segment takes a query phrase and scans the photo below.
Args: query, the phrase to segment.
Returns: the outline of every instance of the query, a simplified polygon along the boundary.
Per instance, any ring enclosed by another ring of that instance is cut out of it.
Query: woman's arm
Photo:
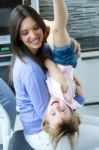
[[[45,77],[42,71],[38,69],[34,70],[36,71],[30,71],[30,72],[28,71],[26,78],[23,78],[25,84],[25,88],[28,93],[30,100],[33,106],[33,113],[39,117],[41,119],[42,119],[47,109],[47,108],[49,101],[49,97],[50,99],[48,91],[46,84]],[[35,116],[34,117],[35,119]]]
[[[83,98],[84,95],[82,86],[79,80],[74,76],[74,80],[76,85],[76,95],[74,99],[81,105],[83,105],[85,101],[84,96]]]
[[[77,55],[77,57],[80,57],[81,47],[80,48],[80,43],[76,40],[74,38],[70,37],[71,43],[73,43],[74,47],[74,51]]]
[[[83,96],[84,96],[83,90],[82,86],[80,82],[77,78],[77,77],[74,76],[74,81],[76,85],[76,95]]]

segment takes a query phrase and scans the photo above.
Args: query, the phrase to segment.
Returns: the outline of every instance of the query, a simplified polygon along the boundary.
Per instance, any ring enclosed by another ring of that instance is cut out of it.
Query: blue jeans
[[[54,47],[53,55],[53,59],[55,63],[65,65],[70,65],[74,67],[76,67],[77,63],[77,54],[76,54],[74,49],[75,49],[74,45],[71,43],[63,47]]]
[[[74,67],[76,67],[77,63],[77,57],[78,59],[77,54],[75,51],[75,48],[73,44],[74,43],[71,43],[63,47],[54,47],[54,50],[52,51],[47,43],[45,43],[44,46],[44,52],[48,54],[49,59],[53,60],[55,63],[63,65],[70,65]]]

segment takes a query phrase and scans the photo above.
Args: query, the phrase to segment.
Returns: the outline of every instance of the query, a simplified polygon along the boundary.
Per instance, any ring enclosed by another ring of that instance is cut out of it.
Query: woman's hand
[[[75,53],[76,52],[78,57],[80,57],[81,47],[80,48],[80,43],[76,41],[78,40],[73,39],[75,38],[70,37],[71,41],[74,45],[75,49]]]
[[[76,94],[80,96],[81,96],[85,95],[83,93],[83,89],[81,84],[79,80],[74,76],[74,80],[76,85]]]

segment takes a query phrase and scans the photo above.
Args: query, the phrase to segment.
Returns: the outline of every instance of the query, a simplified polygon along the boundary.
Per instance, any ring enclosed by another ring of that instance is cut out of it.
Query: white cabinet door
[[[83,86],[84,90],[84,96],[86,100],[86,102],[99,102],[99,58],[98,58],[83,60],[81,59],[82,58],[78,59],[78,64],[75,70],[75,73],[78,78],[78,80],[79,78]],[[87,54],[85,51],[85,53],[85,57]],[[97,52],[97,57],[99,53],[99,52]],[[91,54],[90,51],[89,54]],[[90,56],[86,56],[88,57],[90,57]]]

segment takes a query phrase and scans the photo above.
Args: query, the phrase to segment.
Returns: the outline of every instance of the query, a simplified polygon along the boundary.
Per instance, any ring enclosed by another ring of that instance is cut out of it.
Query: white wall
[[[31,6],[38,11],[36,12],[39,12],[39,0],[31,0]]]

